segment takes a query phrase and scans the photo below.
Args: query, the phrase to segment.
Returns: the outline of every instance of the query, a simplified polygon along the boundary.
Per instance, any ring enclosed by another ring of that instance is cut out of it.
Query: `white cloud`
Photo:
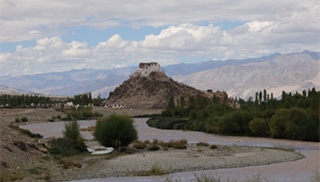
[[[143,61],[156,61],[163,65],[171,64],[184,61],[179,58],[183,56],[194,57],[194,61],[203,57],[218,58],[234,58],[238,59],[250,57],[256,57],[262,54],[277,52],[286,52],[301,51],[301,47],[297,46],[301,40],[297,39],[292,40],[282,36],[279,36],[275,33],[280,24],[265,22],[259,22],[255,20],[231,30],[222,30],[218,27],[210,24],[206,26],[201,26],[190,24],[183,24],[169,27],[162,30],[158,35],[147,35],[144,40],[138,41],[130,41],[124,40],[120,35],[116,34],[107,40],[99,43],[97,46],[90,46],[85,42],[73,41],[69,43],[65,42],[59,37],[48,37],[37,40],[35,47],[25,48],[21,46],[17,46],[16,51],[12,53],[4,53],[0,54],[0,61],[3,66],[0,69],[2,75],[8,74],[12,75],[31,74],[36,72],[64,71],[72,69],[92,68],[103,69],[107,69],[122,66],[136,64]],[[308,47],[312,50],[317,50],[317,45]],[[305,37],[304,32],[302,32],[296,36]],[[273,44],[276,39],[281,40],[281,43]]]
[[[268,26],[272,25],[272,22],[265,22],[253,21],[246,24],[249,26],[249,31],[253,33],[254,33],[261,30],[262,29]]]
[[[240,0],[236,1],[228,0],[200,0],[196,1],[190,0],[182,1],[178,0],[166,1],[151,0],[149,1],[138,0],[134,1],[128,0],[115,1],[85,0],[71,0],[67,1],[61,0],[56,1],[46,0],[0,0],[1,14],[0,22],[2,29],[0,41],[5,42],[32,40],[48,36],[60,36],[62,32],[58,28],[65,27],[87,26],[101,29],[105,29],[123,24],[129,24],[133,27],[139,27],[149,25],[158,27],[165,25],[175,25],[185,23],[196,23],[206,21],[212,22],[223,21],[251,21],[256,20],[259,22],[280,22],[284,19],[288,19],[293,18],[301,23],[300,25],[307,25],[311,22],[315,22],[319,16],[319,4],[317,0],[308,0],[304,1],[298,0],[283,0],[275,2],[267,0],[254,1]],[[316,23],[315,28],[320,24]],[[295,27],[299,26],[296,23]]]
[[[104,69],[135,64],[142,61],[156,61],[163,65],[171,64],[184,61],[182,57],[187,57],[194,61],[198,60],[203,61],[203,57],[211,59],[243,58],[259,56],[263,54],[278,52],[285,53],[299,51],[306,49],[320,51],[319,44],[320,30],[319,21],[320,13],[318,0],[301,1],[297,0],[283,0],[275,2],[267,0],[256,1],[206,0],[193,1],[189,0],[183,2],[178,0],[168,1],[151,0],[146,2],[141,0],[134,1],[124,0],[120,1],[78,0],[63,1],[35,0],[0,0],[0,7],[1,15],[0,19],[1,31],[0,42],[19,42],[27,40],[37,40],[36,45],[32,47],[17,46],[14,53],[0,53],[0,72],[2,76],[6,74],[13,75],[28,74],[53,71],[63,71],[78,68],[95,68]],[[85,42],[73,41],[69,43],[64,41],[60,38],[63,33],[61,28],[84,26],[93,27],[99,29],[105,29],[122,25],[130,25],[136,28],[144,26],[167,26],[158,34],[146,35],[142,41],[134,41],[124,40],[119,34],[115,34],[107,40],[103,40],[95,46],[90,46]],[[214,24],[220,21],[239,21],[247,23],[232,29],[224,30]],[[201,26],[196,24],[200,22],[212,22],[212,24]]]

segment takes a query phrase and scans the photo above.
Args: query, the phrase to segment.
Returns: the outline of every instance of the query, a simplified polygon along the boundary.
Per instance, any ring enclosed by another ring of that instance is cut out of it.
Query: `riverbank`
[[[168,149],[168,151],[163,150],[152,152],[144,151],[107,160],[105,156],[92,156],[88,155],[76,156],[71,160],[81,163],[81,168],[66,169],[49,155],[33,148],[33,145],[40,147],[37,139],[32,139],[6,126],[14,122],[14,118],[18,117],[27,116],[29,119],[28,123],[37,123],[48,124],[47,120],[53,116],[61,114],[53,110],[22,110],[1,110],[1,164],[2,162],[1,171],[8,171],[14,177],[21,177],[22,181],[46,181],[46,179],[53,181],[83,179],[91,179],[95,182],[99,177],[103,181],[122,181],[123,178],[105,178],[113,176],[135,176],[144,171],[150,170],[155,164],[164,170],[173,172],[177,175],[187,176],[204,169],[213,169],[226,168],[237,171],[233,173],[226,173],[238,175],[247,170],[235,167],[252,166],[252,171],[270,171],[269,166],[272,166],[273,172],[267,175],[268,178],[277,175],[275,179],[279,179],[278,174],[287,178],[292,181],[302,181],[300,175],[309,178],[314,170],[319,168],[319,152],[319,143],[246,137],[235,137],[221,136],[196,132],[189,132],[173,130],[162,130],[151,128],[146,125],[146,119],[135,119],[139,135],[140,140],[152,140],[156,138],[164,141],[184,139],[192,142],[196,141],[207,142],[211,144],[220,144],[217,150],[212,151],[208,148],[201,148],[195,146],[191,146],[186,150],[176,150]],[[302,158],[300,154],[289,151],[263,148],[240,146],[232,146],[235,145],[268,146],[272,147],[277,146],[287,148],[291,147],[300,150],[310,150],[311,154],[307,153],[308,157],[298,161],[288,163],[288,161],[292,161]],[[44,135],[50,133],[58,127],[40,127]],[[23,141],[27,146],[25,151],[19,148],[15,145],[15,141]],[[125,177],[129,179],[124,181],[142,181],[137,177]],[[159,181],[159,178],[150,181]],[[278,164],[264,165],[271,163],[276,163]],[[211,170],[212,172],[223,170]],[[53,124],[57,124],[60,122],[54,122]],[[290,168],[285,167],[287,164]],[[38,130],[34,126],[33,129]]]
[[[212,169],[232,168],[261,165],[299,160],[303,158],[301,154],[288,150],[255,147],[239,146],[228,146],[220,145],[215,149],[210,149],[210,146],[204,146],[188,145],[187,149],[182,150],[176,149],[172,149],[156,151],[146,151],[138,152],[133,154],[116,157],[117,158],[108,159],[107,155],[103,156],[77,156],[69,158],[68,159],[73,162],[82,164],[82,168],[59,170],[53,178],[53,180],[73,180],[80,179],[101,178],[127,176],[137,176],[146,174],[155,169],[163,173],[170,173],[190,171],[196,171]]]

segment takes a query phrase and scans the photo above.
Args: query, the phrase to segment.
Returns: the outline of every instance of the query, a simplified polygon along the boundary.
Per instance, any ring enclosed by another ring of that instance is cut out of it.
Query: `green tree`
[[[268,125],[268,121],[267,123],[266,119],[260,118],[255,117],[254,119],[250,121],[249,126],[249,128],[253,135],[258,136],[263,136],[263,137],[268,135],[269,126]]]
[[[133,124],[133,119],[128,116],[113,114],[112,115],[99,119],[96,124],[96,128],[94,132],[94,135],[101,145],[108,147],[111,147],[118,148],[122,146],[126,146],[138,139],[137,130],[136,130],[134,125]]]
[[[188,102],[188,108],[186,109],[190,110],[188,111],[196,109],[196,102],[194,97],[192,96],[190,96]]]
[[[173,111],[175,108],[174,98],[175,97],[171,96],[168,103],[167,110],[169,111]]]
[[[65,130],[63,132],[64,137],[69,139],[76,140],[81,140],[80,127],[77,121],[78,120],[74,120],[72,121],[68,121],[70,122],[65,123]]]
[[[281,108],[282,109],[278,109],[272,117],[271,119],[270,126],[270,133],[271,137],[278,138],[285,138],[286,125],[289,121],[290,123],[290,113],[289,109]]]

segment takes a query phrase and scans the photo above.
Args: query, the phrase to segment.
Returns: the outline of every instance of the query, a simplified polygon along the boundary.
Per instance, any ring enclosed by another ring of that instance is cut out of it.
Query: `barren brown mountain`
[[[139,65],[138,70],[112,92],[106,102],[109,105],[123,105],[127,108],[140,109],[161,109],[165,108],[167,104],[170,97],[173,96],[175,100],[183,96],[187,100],[191,96],[199,96],[211,98],[215,95],[221,100],[225,100],[227,98],[227,94],[224,92],[209,92],[198,90],[194,88],[178,82],[165,75],[165,73],[161,71],[159,65],[155,62],[153,67],[152,64],[149,68],[146,64],[143,63]]]

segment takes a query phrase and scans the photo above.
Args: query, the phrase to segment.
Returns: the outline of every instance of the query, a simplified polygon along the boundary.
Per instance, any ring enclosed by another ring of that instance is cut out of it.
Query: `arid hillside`
[[[225,92],[208,92],[202,91],[178,82],[165,75],[163,72],[153,72],[146,76],[138,75],[134,75],[124,82],[112,92],[106,102],[108,104],[113,105],[111,104],[125,105],[126,108],[141,109],[162,109],[166,107],[169,99],[172,95],[176,99],[182,96],[187,100],[191,96],[200,96],[205,97],[212,98],[214,94],[222,100],[228,97]]]

